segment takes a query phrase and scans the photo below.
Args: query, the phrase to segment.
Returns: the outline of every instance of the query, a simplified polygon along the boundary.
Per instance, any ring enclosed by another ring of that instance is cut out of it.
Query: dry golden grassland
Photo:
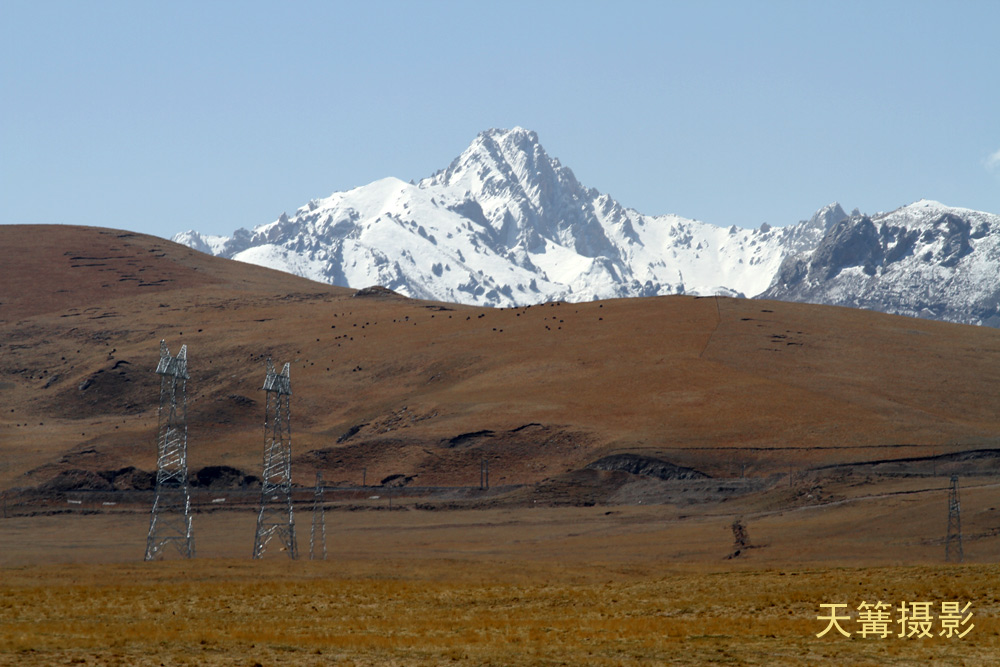
[[[140,514],[34,517],[0,520],[0,664],[219,665],[434,665],[807,664],[995,664],[1000,648],[995,538],[968,541],[965,565],[943,565],[941,544],[917,548],[894,537],[851,536],[863,520],[856,505],[842,504],[808,520],[796,512],[749,520],[750,538],[761,546],[732,561],[723,558],[733,541],[726,516],[679,517],[667,507],[563,508],[437,512],[328,512],[329,561],[289,561],[274,548],[264,561],[249,561],[254,521],[253,512],[220,512],[195,516],[199,559],[140,563],[148,518]],[[942,601],[971,602],[971,631],[963,638],[898,639],[898,606],[915,600],[934,603],[934,635],[941,629],[936,615]],[[859,637],[858,605],[882,601],[892,606],[889,638]],[[853,620],[842,625],[855,636],[815,635],[824,629],[822,604],[849,604]],[[300,550],[307,555],[310,514],[299,513]],[[941,533],[937,515],[932,533]]]
[[[0,590],[0,663],[14,665],[89,664],[131,665],[526,664],[632,664],[995,664],[1000,645],[996,615],[1000,601],[993,593],[1000,566],[909,567],[742,571],[718,571],[653,563],[638,566],[508,562],[510,561],[389,560],[308,562],[205,560],[135,564],[30,567],[6,570]],[[888,638],[859,638],[857,622],[843,624],[856,635],[849,639],[833,634],[817,639],[825,624],[817,619],[822,603],[889,602],[971,600],[974,628],[963,638],[899,639],[895,623]]]

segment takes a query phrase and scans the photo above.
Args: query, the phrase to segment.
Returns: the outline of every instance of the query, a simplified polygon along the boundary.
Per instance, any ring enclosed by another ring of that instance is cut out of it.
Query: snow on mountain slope
[[[490,306],[516,306],[555,300],[573,301],[679,293],[742,295],[863,307],[897,313],[1000,326],[1000,293],[997,288],[1000,263],[1000,217],[923,200],[890,213],[867,217],[855,210],[850,216],[836,203],[822,208],[809,220],[783,228],[725,228],[672,215],[649,216],[624,207],[609,196],[579,183],[570,169],[546,153],[534,132],[516,128],[483,132],[448,167],[415,184],[389,178],[308,203],[290,216],[224,237],[202,235],[190,230],[173,239],[203,252],[262,265],[337,285],[359,288],[377,284],[411,297]]]
[[[175,235],[172,240],[178,243],[188,246],[197,251],[212,255],[219,255],[223,253],[226,244],[229,240],[229,237],[210,235],[205,235],[192,231],[183,232]]]
[[[206,236],[190,230],[173,239],[204,252],[279,269],[337,285],[359,287],[378,284],[413,297],[495,306],[511,306],[554,300],[574,300],[677,293],[727,293],[752,295],[765,290],[786,254],[791,229],[727,229],[670,215],[651,217],[623,207],[612,198],[580,184],[570,170],[546,154],[534,132],[519,128],[483,132],[449,167],[413,185],[389,178],[309,203],[294,213],[250,230],[238,229],[231,238]]]
[[[873,216],[854,215],[835,224],[814,248],[788,258],[782,265],[772,285],[761,296],[769,298],[860,307],[899,314],[972,324],[1000,326],[1000,216],[966,209],[950,207],[934,201],[922,200],[892,212]]]

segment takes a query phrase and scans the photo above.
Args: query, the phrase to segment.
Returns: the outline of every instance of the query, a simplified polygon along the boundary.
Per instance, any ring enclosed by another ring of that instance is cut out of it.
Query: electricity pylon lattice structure
[[[317,559],[326,560],[327,556],[325,521],[325,511],[323,503],[324,497],[324,489],[322,481],[322,473],[317,470],[316,477],[316,486],[314,495],[312,523],[310,537],[310,560],[315,560]]]
[[[946,542],[946,561],[962,562],[964,557],[963,553],[961,523],[958,476],[952,475],[951,480],[948,505],[949,509]]]
[[[271,538],[277,535],[291,559],[297,559],[297,550],[291,485],[290,364],[286,363],[280,373],[276,373],[272,360],[268,358],[266,364],[266,377],[263,389],[266,393],[265,438],[260,510],[258,516],[253,555],[254,560],[262,557]]]
[[[155,494],[144,560],[153,560],[172,542],[182,557],[193,558],[195,554],[188,483],[187,447],[186,384],[188,378],[186,345],[182,346],[176,357],[170,355],[165,341],[161,340],[159,362],[155,372],[161,377],[157,446],[158,451]]]

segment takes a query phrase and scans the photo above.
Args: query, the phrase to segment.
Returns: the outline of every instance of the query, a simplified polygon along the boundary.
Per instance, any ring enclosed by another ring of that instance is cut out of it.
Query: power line
[[[183,558],[193,558],[195,554],[188,483],[187,445],[186,382],[188,378],[186,345],[182,346],[176,358],[170,355],[165,341],[161,340],[159,362],[155,372],[161,376],[157,445],[158,452],[155,494],[144,560],[152,560],[161,554],[166,544],[173,543]]]
[[[326,560],[327,556],[325,520],[325,511],[323,503],[324,495],[324,490],[321,471],[316,471],[316,484],[314,496],[311,532],[310,533],[310,560],[315,560],[317,559]]]
[[[961,509],[960,505],[958,475],[952,475],[949,492],[948,511],[948,523],[946,539],[946,561],[962,562],[964,557],[962,542],[961,519]]]
[[[280,374],[276,372],[272,362],[269,357],[266,362],[266,377],[263,389],[266,393],[265,439],[260,509],[258,517],[253,554],[254,559],[262,558],[269,540],[277,534],[291,559],[297,559],[297,551],[291,485],[290,364],[286,362]]]

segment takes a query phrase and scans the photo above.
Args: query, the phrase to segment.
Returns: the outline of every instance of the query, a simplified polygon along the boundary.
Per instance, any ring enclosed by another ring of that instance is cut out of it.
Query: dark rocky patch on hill
[[[634,454],[616,454],[604,457],[587,465],[585,469],[612,471],[622,471],[637,475],[647,476],[665,480],[688,479],[702,479],[710,477],[696,469],[676,465],[656,458]]]

